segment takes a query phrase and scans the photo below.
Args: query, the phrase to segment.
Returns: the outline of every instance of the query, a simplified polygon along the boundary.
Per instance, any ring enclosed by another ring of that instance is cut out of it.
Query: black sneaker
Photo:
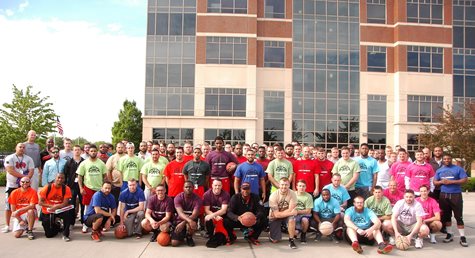
[[[321,240],[322,234],[319,232],[316,233],[315,241],[318,242]]]
[[[465,236],[461,236],[460,239],[460,245],[464,247],[468,247],[468,244]]]
[[[448,243],[453,241],[453,234],[448,233],[446,236],[445,240],[444,238],[443,241],[444,243]]]
[[[297,247],[293,238],[290,238],[289,241],[289,247],[292,249],[297,249]]]
[[[150,242],[154,242],[157,241],[158,233],[159,235],[158,229],[157,231],[153,231],[153,233],[150,239]]]
[[[300,243],[303,244],[307,244],[306,235],[306,233],[302,232],[300,238]]]
[[[195,245],[193,238],[191,236],[187,236],[186,239],[186,244],[190,247],[194,247]]]
[[[31,240],[35,239],[35,237],[32,231],[33,230],[27,230],[26,234],[27,232],[27,237],[30,241]]]
[[[447,234],[447,230],[446,226],[443,226],[440,231],[442,233]]]

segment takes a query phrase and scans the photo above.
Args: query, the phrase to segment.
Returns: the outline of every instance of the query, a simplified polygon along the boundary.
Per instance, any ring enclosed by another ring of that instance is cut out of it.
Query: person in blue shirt
[[[356,193],[366,199],[371,195],[372,190],[376,184],[377,180],[377,175],[379,171],[379,167],[377,161],[373,157],[369,156],[369,149],[368,144],[362,143],[360,146],[360,156],[355,158],[355,161],[357,161],[360,167],[360,171],[358,179],[355,185],[355,189]]]
[[[143,191],[138,185],[138,181],[133,178],[128,181],[128,188],[122,191],[119,196],[119,207],[120,223],[117,230],[122,230],[125,228],[127,231],[128,236],[135,235],[137,239],[141,238],[142,234],[142,229],[141,222],[145,216],[144,209],[145,211],[145,196]]]
[[[114,196],[110,194],[112,186],[109,181],[105,181],[102,186],[100,191],[97,191],[92,197],[91,203],[87,207],[86,213],[84,217],[85,225],[92,228],[91,238],[95,241],[99,242],[101,239],[103,229],[105,231],[109,230],[111,225],[115,223],[116,206],[116,202]]]
[[[333,198],[338,201],[340,205],[340,209],[342,213],[342,217],[345,210],[348,204],[348,200],[350,200],[350,196],[347,190],[344,186],[341,185],[341,175],[338,173],[336,173],[332,175],[332,183],[325,186],[324,187],[323,189],[327,189],[330,191],[332,198]]]
[[[247,182],[251,185],[251,193],[259,195],[259,185],[262,191],[261,196],[262,201],[264,201],[266,196],[265,173],[262,166],[255,161],[255,152],[253,149],[249,149],[246,154],[247,161],[243,163],[239,164],[234,175],[235,176],[234,185],[234,189],[236,193],[240,192],[239,190],[242,183]]]
[[[393,249],[392,245],[384,243],[380,229],[381,223],[378,217],[371,209],[364,207],[364,198],[361,196],[355,196],[353,203],[355,205],[349,208],[345,212],[344,222],[347,228],[346,233],[346,238],[348,242],[352,246],[353,250],[360,254],[363,252],[360,243],[371,245],[374,245],[375,239],[378,244],[378,253],[383,254],[389,253]]]
[[[443,166],[437,170],[434,179],[434,184],[437,186],[441,186],[441,192],[439,198],[439,204],[442,211],[442,221],[445,225],[447,229],[447,234],[443,242],[446,243],[453,241],[453,233],[451,228],[452,222],[451,223],[452,212],[456,220],[457,226],[460,236],[460,244],[464,247],[469,247],[464,232],[463,209],[462,190],[461,185],[467,182],[468,178],[464,169],[458,166],[452,164],[452,156],[447,153],[443,155]]]
[[[60,157],[59,151],[59,147],[55,146],[51,148],[51,153],[53,154],[53,158],[47,161],[46,162],[43,169],[42,174],[42,186],[46,186],[50,183],[52,183],[55,181],[56,175],[60,173],[64,173],[64,169],[66,164],[66,160],[61,158]]]
[[[342,233],[342,223],[340,211],[340,205],[338,201],[331,197],[330,189],[323,189],[320,198],[315,199],[314,203],[313,212],[313,217],[316,224],[314,227],[317,228],[322,222],[327,221],[332,223],[334,231],[330,237],[336,242],[334,243],[339,243],[339,236],[341,239]],[[319,241],[321,237],[321,232],[317,232],[316,239],[314,240]]]

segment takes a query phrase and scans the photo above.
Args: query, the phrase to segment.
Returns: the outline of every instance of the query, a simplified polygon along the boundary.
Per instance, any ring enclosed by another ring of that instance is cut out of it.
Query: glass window
[[[207,3],[207,9],[209,13],[243,13],[243,14],[247,13],[247,0],[208,0]]]
[[[432,47],[412,46],[408,46],[407,51],[408,68],[407,66],[408,71],[422,72],[437,73],[443,73],[443,48]]]
[[[206,63],[210,64],[214,63],[219,64],[247,64],[247,38],[229,37],[207,37],[206,54]]]
[[[211,143],[212,145],[216,136],[222,136],[226,144],[227,143],[234,145],[238,143],[245,143],[246,131],[245,129],[217,129],[207,128],[203,131],[205,131],[205,142]]]
[[[226,116],[245,117],[246,105],[246,89],[225,89],[205,88],[205,116]]]
[[[407,106],[408,113],[407,122],[437,122],[437,115],[441,113],[441,109],[443,106],[443,96],[426,96],[412,95],[408,95],[408,108]]]
[[[267,18],[285,18],[285,0],[265,0],[265,15],[263,15]]]
[[[423,23],[438,24],[443,24],[443,0],[407,0],[406,6],[407,8],[407,22]]]
[[[152,130],[153,140],[163,141],[167,143],[173,143],[179,145],[183,145],[185,141],[189,141],[193,139],[193,136],[194,132],[192,128],[153,128]]]
[[[386,72],[386,47],[371,46],[367,46],[367,53],[368,71],[382,72]]]
[[[367,22],[370,23],[374,23],[385,24],[386,22],[386,8],[385,4],[386,0],[367,0]]]
[[[156,14],[157,18],[157,22],[158,26],[156,26],[156,35],[168,35],[168,31],[169,25],[168,27],[169,21],[169,15],[165,13],[158,13]]]

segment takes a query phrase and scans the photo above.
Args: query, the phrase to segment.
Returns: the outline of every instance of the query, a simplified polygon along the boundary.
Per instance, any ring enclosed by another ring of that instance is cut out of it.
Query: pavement
[[[318,243],[313,241],[314,236],[311,235],[307,245],[302,245],[297,241],[298,249],[290,249],[286,239],[276,244],[270,243],[267,239],[267,233],[262,233],[260,240],[262,245],[256,246],[251,245],[239,237],[236,243],[231,246],[221,246],[215,249],[205,247],[206,240],[200,236],[194,236],[196,247],[181,246],[177,247],[161,247],[155,242],[150,244],[149,239],[150,235],[145,236],[141,239],[130,238],[119,240],[114,237],[113,232],[106,232],[102,242],[93,242],[88,234],[81,233],[81,227],[78,222],[71,234],[72,242],[64,242],[60,236],[49,239],[45,237],[41,224],[36,222],[34,231],[36,240],[28,240],[25,235],[19,239],[15,239],[12,233],[0,233],[0,257],[49,257],[53,255],[67,257],[112,257],[116,258],[147,257],[169,257],[178,258],[182,257],[207,258],[211,256],[229,258],[237,257],[242,258],[265,258],[277,256],[286,258],[293,257],[305,258],[310,257],[340,258],[345,257],[380,257],[375,246],[363,246],[364,254],[358,254],[352,250],[350,245],[345,242],[336,244],[324,239]],[[399,257],[435,258],[440,257],[473,257],[475,249],[475,193],[464,193],[464,210],[465,232],[470,247],[466,248],[459,245],[458,231],[453,242],[446,244],[441,241],[446,235],[437,234],[438,244],[430,244],[428,240],[424,240],[424,249],[416,249],[412,246],[408,251],[395,250],[385,256]],[[0,229],[5,226],[4,205],[0,205]],[[0,200],[4,201],[4,188],[0,186]]]

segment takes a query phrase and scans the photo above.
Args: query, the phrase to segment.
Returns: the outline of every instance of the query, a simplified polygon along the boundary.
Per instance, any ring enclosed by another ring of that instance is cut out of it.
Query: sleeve
[[[115,157],[116,156],[109,158],[106,163],[106,168],[107,172],[112,172],[112,167],[113,161]]]
[[[274,170],[274,166],[275,162],[273,161],[271,161],[268,165],[268,166],[265,172],[268,174],[271,174],[272,176],[274,175],[273,170]]]
[[[318,203],[319,205],[319,201],[320,199],[318,198],[316,199],[315,200],[313,206],[313,211],[316,212],[320,212],[320,209]]]
[[[237,178],[241,179],[242,177],[242,166],[244,165],[240,164],[238,166],[237,164],[236,172],[235,170],[234,176]],[[233,182],[230,183],[233,184]]]
[[[169,178],[170,178],[170,167],[171,167],[173,163],[168,163],[165,167],[163,173],[163,175]]]
[[[69,186],[66,186],[65,194],[64,198],[66,199],[70,199],[72,198],[72,194],[71,190]]]
[[[85,170],[84,166],[85,162],[81,162],[76,172],[76,174],[81,175],[79,176],[84,176],[85,174]],[[46,164],[45,165],[46,167]]]
[[[4,162],[4,166],[7,167],[14,167],[14,163],[13,156],[10,155],[9,157],[8,155]]]
[[[174,212],[175,210],[175,206],[173,200],[170,198],[168,198],[166,212]]]
[[[338,172],[338,168],[339,162],[338,160],[334,165],[331,171],[332,174],[334,174]]]
[[[148,165],[152,163],[150,162],[148,163],[147,163],[141,168],[140,173],[140,174],[145,175],[149,174],[147,172],[149,171],[147,171],[150,165]]]
[[[293,163],[289,161],[286,162],[288,162],[289,174],[289,175],[294,174]]]
[[[108,195],[109,200],[110,208],[113,209],[117,208],[117,203],[113,195],[111,194]]]
[[[146,200],[145,201],[145,196],[143,191],[140,191],[139,196],[138,194],[138,198],[139,202],[145,202]]]
[[[32,158],[28,156],[28,162],[27,166],[28,164],[28,169],[34,169],[35,167],[34,162]]]
[[[100,164],[102,171],[103,176],[105,174],[107,174],[107,170],[104,162],[100,160],[101,164],[100,162],[101,166]]]
[[[392,214],[397,216],[398,214],[399,216],[399,210],[401,206],[401,202],[399,201],[398,200],[392,209]]]
[[[175,197],[173,200],[175,209],[176,208],[179,207],[181,208],[182,206],[180,202],[181,201],[180,194],[176,196]]]
[[[385,200],[387,200],[386,204],[386,208],[384,212],[385,215],[392,215],[392,207],[389,200],[387,199]],[[383,198],[385,198],[384,196]]]
[[[350,200],[351,197],[350,196],[347,190],[346,189],[342,189],[344,190],[342,194],[342,197],[343,201],[347,201]]]
[[[37,192],[33,190],[31,196],[32,194],[30,204],[38,204],[39,202],[39,200]]]
[[[276,191],[270,195],[269,200],[269,208],[272,210],[276,210],[278,209],[277,196],[278,191]]]
[[[118,201],[124,203],[125,203],[126,199],[126,190],[125,192],[121,192],[119,195]]]
[[[309,209],[313,209],[314,205],[312,196],[309,194],[307,194],[307,199],[305,205],[306,209],[311,208]]]
[[[346,208],[345,215],[346,216],[352,217],[350,216],[352,216],[352,212],[354,209],[355,208],[351,207],[347,209]]]
[[[43,187],[39,192],[39,197],[43,199],[46,199],[46,195],[47,187]],[[67,189],[66,191],[66,196],[67,194]]]
[[[182,170],[182,172],[184,175],[188,175],[188,170],[190,165],[189,164],[190,161],[187,161]]]
[[[260,166],[259,177],[260,178],[265,178],[266,176],[266,174],[263,169],[262,165],[258,165]]]
[[[439,204],[435,199],[431,199],[432,206],[433,208],[433,212],[435,213],[439,212],[440,214],[441,210]]]
[[[317,175],[321,174],[321,167],[317,165],[317,163],[318,162],[314,161],[314,174],[319,174]]]
[[[202,200],[197,196],[195,200],[193,209],[196,210],[202,209],[201,208],[203,204],[202,205]]]
[[[8,198],[8,203],[12,205],[16,205],[17,203],[17,192],[19,191],[13,191]]]
[[[138,165],[137,163],[138,167],[139,172],[140,171],[144,164],[144,160],[143,160],[140,158],[138,158],[138,163],[137,161]]]
[[[435,180],[440,180],[440,173],[441,169],[438,169],[435,174],[434,177]]]
[[[99,194],[94,194],[92,197],[92,199],[90,205],[93,208],[97,206],[101,207],[99,206],[101,206],[101,202]]]
[[[368,208],[366,208],[367,214],[370,220],[378,219],[377,215],[370,209]]]
[[[341,209],[340,210],[340,206],[338,202],[339,201],[337,201],[333,199],[332,198],[333,213],[335,214],[339,214]]]
[[[237,221],[238,215],[233,212],[235,212],[234,209],[236,208],[237,204],[238,195],[237,194],[232,197],[231,198],[229,203],[227,212],[226,216],[233,221]]]
[[[210,205],[209,195],[209,191],[207,191],[203,196],[203,200],[202,205],[205,206],[210,206],[211,204]]]

